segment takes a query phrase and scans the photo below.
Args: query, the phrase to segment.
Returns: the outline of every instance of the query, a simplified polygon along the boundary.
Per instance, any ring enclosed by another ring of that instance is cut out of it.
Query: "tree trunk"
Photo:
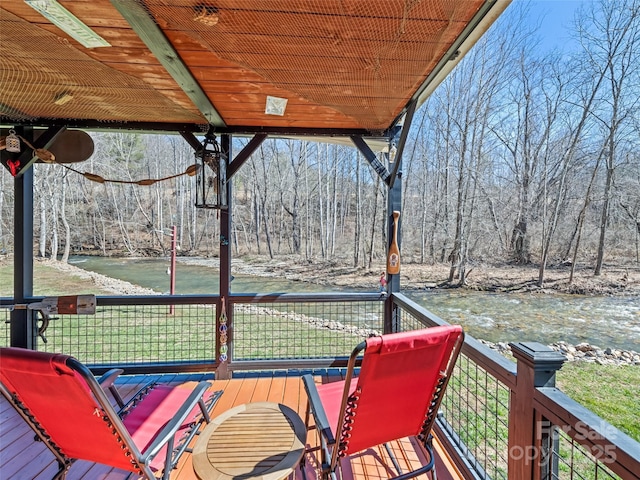
[[[39,254],[40,258],[45,258],[46,256],[47,227],[46,205],[45,196],[41,194],[39,195],[40,215],[40,221],[39,244]]]
[[[359,264],[360,244],[360,232],[362,220],[361,219],[362,212],[361,211],[362,206],[361,197],[360,172],[360,166],[359,155],[356,156],[355,175],[355,185],[356,195],[354,231],[353,248],[353,266],[357,268]]]
[[[68,263],[70,253],[71,239],[71,230],[67,219],[66,212],[66,203],[67,181],[67,177],[68,171],[64,171],[62,178],[61,185],[61,201],[60,216],[63,226],[65,234],[63,254],[61,258],[61,262]]]

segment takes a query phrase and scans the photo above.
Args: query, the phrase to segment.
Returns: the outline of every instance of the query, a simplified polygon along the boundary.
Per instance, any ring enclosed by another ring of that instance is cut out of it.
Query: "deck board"
[[[124,376],[118,379],[117,385],[126,400],[150,380],[173,384],[178,384],[205,379],[213,384],[212,389],[224,391],[212,412],[212,418],[242,403],[265,401],[284,403],[298,412],[304,421],[307,403],[299,372],[285,375],[280,372],[276,375],[264,374],[237,374],[233,380],[213,380],[212,374],[174,374],[151,376]],[[58,470],[53,456],[42,443],[34,441],[34,433],[4,398],[0,396],[0,477],[4,480],[50,480]],[[381,480],[389,477],[388,456],[383,447],[367,450],[362,454],[356,455],[349,461],[343,461],[343,480]],[[83,461],[77,461],[68,472],[67,480],[125,480],[129,472]],[[401,442],[392,442],[392,448],[398,457],[412,463],[425,461],[414,440],[406,439]],[[439,480],[462,480],[436,440],[438,473]],[[194,472],[190,453],[185,453],[173,473],[170,480],[198,480]],[[318,478],[316,451],[305,453],[307,480]],[[317,382],[326,382],[341,379],[341,372],[337,370],[321,371],[315,377]],[[311,431],[308,436],[308,446],[315,446],[317,442],[315,431]],[[290,480],[304,480],[298,468]]]

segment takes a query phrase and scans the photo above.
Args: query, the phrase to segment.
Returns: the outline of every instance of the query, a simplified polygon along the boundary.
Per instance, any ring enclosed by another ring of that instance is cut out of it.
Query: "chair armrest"
[[[115,368],[109,370],[97,379],[98,383],[104,388],[108,388],[113,385],[118,376],[120,375],[125,371],[122,369]]]
[[[118,405],[121,409],[124,405],[124,402],[122,398],[114,384],[115,380],[125,371],[122,369],[115,368],[111,369],[101,376],[97,381],[103,389],[110,391]]]
[[[316,428],[326,439],[328,444],[330,445],[335,443],[335,438],[324,409],[314,380],[312,375],[307,374],[302,377],[304,387],[308,397],[310,407],[316,424]]]
[[[172,439],[176,432],[184,422],[191,411],[199,402],[207,389],[211,387],[211,383],[203,381],[198,383],[191,393],[173,417],[157,435],[146,451],[143,456],[143,460],[147,462],[155,456],[164,446],[168,441]]]

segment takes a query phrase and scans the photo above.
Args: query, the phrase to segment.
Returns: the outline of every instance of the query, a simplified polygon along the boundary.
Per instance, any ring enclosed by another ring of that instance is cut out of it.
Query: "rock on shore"
[[[560,341],[549,345],[550,348],[563,354],[568,361],[582,361],[600,364],[601,365],[631,365],[640,366],[640,353],[629,350],[621,350],[609,348],[602,349],[599,347],[585,342],[577,345],[571,345],[564,341]],[[490,348],[499,352],[504,355],[511,355],[511,346],[504,342],[497,342],[497,343],[480,340],[479,341]]]

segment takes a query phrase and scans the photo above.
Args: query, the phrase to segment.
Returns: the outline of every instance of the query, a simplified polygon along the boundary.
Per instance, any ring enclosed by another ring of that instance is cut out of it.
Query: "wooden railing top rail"
[[[318,293],[269,293],[265,294],[253,293],[237,293],[229,295],[228,299],[233,303],[274,303],[329,302],[351,302],[384,301],[386,297],[376,292],[322,292]],[[205,294],[171,295],[158,294],[155,295],[96,296],[98,305],[105,306],[134,305],[163,305],[178,304],[182,305],[197,304],[209,304],[216,303],[221,297],[217,294]],[[10,308],[14,306],[13,299],[7,298],[0,298],[0,303],[3,307]],[[43,297],[35,296],[26,299],[28,303],[41,301]]]
[[[552,424],[557,426],[574,440],[584,446],[586,450],[612,471],[624,479],[640,478],[640,444],[636,441],[579,403],[573,400],[557,388],[547,387],[536,388],[534,395],[534,408]]]

